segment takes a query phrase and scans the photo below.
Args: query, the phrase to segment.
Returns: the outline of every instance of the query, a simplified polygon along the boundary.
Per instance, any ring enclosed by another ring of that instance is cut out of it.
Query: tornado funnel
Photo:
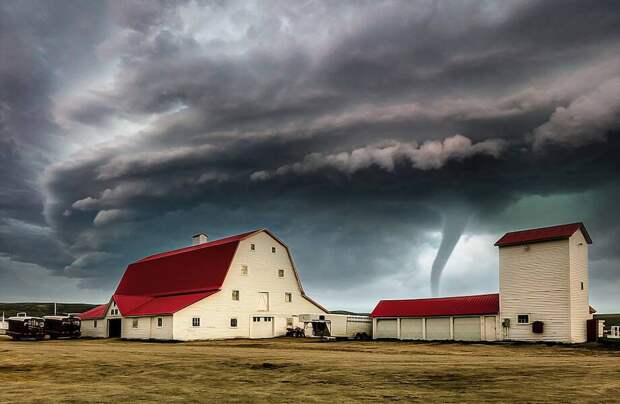
[[[446,211],[444,217],[444,223],[441,242],[434,261],[432,265],[431,278],[431,292],[433,296],[438,296],[441,276],[445,266],[461,236],[469,219],[469,215],[463,213],[458,211]]]

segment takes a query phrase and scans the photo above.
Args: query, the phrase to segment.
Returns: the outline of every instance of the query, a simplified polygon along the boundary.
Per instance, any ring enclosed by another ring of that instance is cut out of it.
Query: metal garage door
[[[446,340],[450,339],[450,318],[444,318],[426,318],[426,340]]]
[[[454,340],[461,341],[481,341],[480,318],[481,317],[477,316],[475,317],[455,317],[453,326]]]
[[[416,340],[423,339],[423,320],[420,318],[402,318],[400,321],[401,327],[401,331],[400,338],[404,340]]]
[[[377,322],[376,338],[397,338],[397,319],[378,319]]]
[[[251,331],[251,338],[268,338],[274,336],[274,318],[269,316],[252,316]]]
[[[496,316],[486,316],[484,317],[485,325],[485,340],[488,341],[494,341],[497,339],[496,322]]]

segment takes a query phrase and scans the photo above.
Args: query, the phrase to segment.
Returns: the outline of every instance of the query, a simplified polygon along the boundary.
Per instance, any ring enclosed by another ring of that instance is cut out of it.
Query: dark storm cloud
[[[557,207],[553,221],[586,220],[596,243],[592,251],[593,261],[618,263],[619,218],[598,209],[617,199],[620,110],[619,6],[614,2],[499,2],[463,3],[422,1],[415,4],[394,2],[227,3],[211,2],[77,2],[49,10],[37,3],[6,3],[2,13],[2,75],[1,121],[2,186],[0,252],[15,263],[32,262],[54,273],[81,280],[83,287],[112,289],[127,262],[157,250],[184,246],[190,234],[206,230],[213,238],[256,227],[269,227],[291,244],[307,288],[334,305],[365,307],[386,294],[417,295],[429,293],[430,266],[423,255],[439,248],[441,229],[456,229],[446,237],[459,241],[461,223],[467,218],[466,235],[486,237],[516,228],[552,224],[550,217],[535,212],[518,220],[505,213],[529,197],[585,199],[579,210]],[[612,271],[594,265],[593,279],[618,280]],[[464,285],[462,292],[494,291],[496,284]],[[329,296],[342,290],[354,303]],[[367,299],[351,296],[362,289]],[[45,260],[32,244],[47,252]],[[454,222],[448,212],[460,212]]]

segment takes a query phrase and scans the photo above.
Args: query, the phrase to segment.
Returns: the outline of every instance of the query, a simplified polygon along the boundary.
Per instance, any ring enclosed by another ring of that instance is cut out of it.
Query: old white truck
[[[340,314],[299,314],[299,321],[304,323],[304,331],[306,337],[314,337],[352,339],[363,340],[372,338],[372,320],[369,316]]]

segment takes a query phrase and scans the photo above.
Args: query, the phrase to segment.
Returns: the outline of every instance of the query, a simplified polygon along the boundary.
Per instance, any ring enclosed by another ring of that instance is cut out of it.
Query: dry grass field
[[[307,339],[239,340],[186,343],[153,343],[112,340],[89,340],[26,342],[15,342],[0,336],[0,400],[4,402],[38,402],[42,401],[89,402],[347,402],[399,400],[405,402],[485,402],[614,402],[620,389],[620,352],[587,346],[571,347],[563,346],[406,343],[402,342],[323,342]]]

